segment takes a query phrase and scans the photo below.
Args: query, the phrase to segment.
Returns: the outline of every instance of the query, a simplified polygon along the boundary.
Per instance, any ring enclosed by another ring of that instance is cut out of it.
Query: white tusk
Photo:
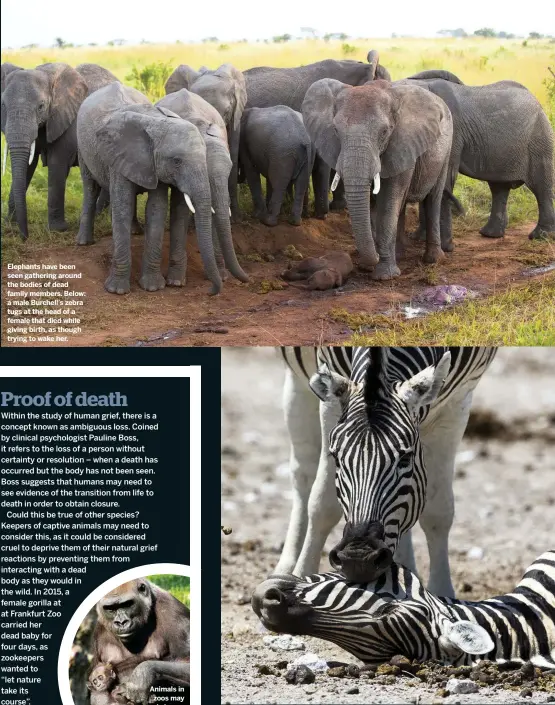
[[[31,164],[33,160],[35,152],[35,141],[33,141],[31,145],[30,152],[29,160],[29,164]]]
[[[8,152],[8,148],[7,141],[4,146],[3,156],[2,167],[2,175],[4,175],[6,171],[7,160]]]
[[[195,212],[195,208],[194,208],[191,200],[188,194],[184,193],[184,197],[187,205],[190,211],[194,214]]]
[[[340,176],[338,172],[337,171],[332,182],[331,187],[331,189],[332,193],[336,189],[340,179]]]
[[[215,211],[213,207],[212,206],[211,211],[214,215],[215,213]]]
[[[374,179],[374,183],[373,194],[378,194],[380,190],[380,174],[379,172],[375,175]]]
[[[229,209],[229,217],[231,218],[232,213],[231,215],[231,210],[229,207],[228,211]]]

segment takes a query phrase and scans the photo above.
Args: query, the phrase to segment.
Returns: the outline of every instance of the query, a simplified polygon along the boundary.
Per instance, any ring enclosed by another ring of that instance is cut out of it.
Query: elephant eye
[[[46,102],[42,101],[38,104],[38,108],[41,112],[42,111],[45,109],[45,103]]]
[[[173,160],[173,164],[178,167],[182,165],[182,159],[178,157],[174,157]]]

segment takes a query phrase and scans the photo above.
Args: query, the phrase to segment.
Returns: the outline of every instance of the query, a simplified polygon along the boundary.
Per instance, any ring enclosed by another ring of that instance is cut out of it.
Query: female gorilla
[[[94,651],[92,670],[100,663],[110,663],[117,669],[117,665],[134,657],[140,662],[127,677],[121,679],[118,689],[134,705],[147,705],[152,686],[170,687],[181,686],[188,691],[190,679],[189,660],[190,649],[189,640],[189,609],[166,591],[142,578],[125,583],[108,594],[97,603],[98,620],[94,636]],[[91,705],[111,705],[117,702],[111,692],[91,692]]]

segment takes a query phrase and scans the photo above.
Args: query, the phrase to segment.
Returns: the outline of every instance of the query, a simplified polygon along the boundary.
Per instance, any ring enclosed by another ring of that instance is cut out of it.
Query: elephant
[[[46,63],[32,69],[13,71],[7,75],[2,95],[1,124],[6,137],[6,148],[10,151],[12,168],[12,190],[10,194],[8,217],[15,216],[22,239],[28,239],[28,228],[26,191],[35,171],[40,154],[44,165],[48,167],[48,225],[50,230],[67,230],[68,226],[65,220],[65,186],[70,167],[77,166],[77,143],[75,123],[78,109],[87,95],[102,85],[117,81],[113,74],[100,66],[85,64],[84,74],[64,63]]]
[[[237,180],[241,117],[247,101],[246,83],[243,73],[229,63],[222,65],[215,70],[210,70],[205,67],[201,67],[198,72],[186,65],[181,65],[171,74],[165,85],[166,94],[185,88],[199,95],[216,108],[224,120],[227,129],[228,141],[232,165],[229,181],[229,191],[231,202],[232,219],[236,223],[240,217],[237,193]]]
[[[155,104],[170,110],[197,127],[205,142],[208,173],[210,184],[213,215],[212,234],[216,258],[221,275],[225,279],[225,262],[235,277],[244,282],[248,281],[248,277],[238,264],[233,246],[230,217],[230,202],[228,189],[229,177],[232,167],[225,123],[219,112],[209,103],[200,96],[184,88],[167,95]],[[189,217],[189,212],[177,191],[172,189],[170,238],[178,236],[178,229],[183,229],[186,237]],[[183,239],[183,251],[176,250],[174,257],[186,257]],[[220,242],[227,252],[222,259]],[[174,218],[174,209],[181,215],[179,219]],[[181,223],[177,227],[177,219]]]
[[[359,86],[375,78],[391,80],[389,72],[379,62],[378,51],[372,50],[367,55],[367,63],[351,60],[338,60],[328,59],[304,66],[289,68],[255,67],[244,71],[247,91],[247,108],[256,107],[260,108],[285,105],[299,112],[306,93],[313,83],[320,79],[331,78],[353,86]],[[316,217],[322,219],[326,217],[329,209],[340,210],[346,206],[342,182],[334,192],[331,207],[328,200],[331,177],[329,167],[316,153],[312,175]]]
[[[285,193],[290,184],[294,184],[294,200],[289,222],[297,226],[301,224],[301,216],[305,199],[308,193],[309,182],[314,160],[314,155],[310,139],[303,123],[302,115],[287,106],[280,105],[266,108],[248,108],[243,114],[241,130],[240,155],[240,163],[248,181],[257,215],[263,223],[269,226],[276,226]],[[262,194],[260,173],[267,179],[267,198],[265,204]]]
[[[170,264],[165,280],[160,271],[162,245],[167,209],[168,186],[177,191],[195,217],[198,246],[207,276],[212,283],[212,295],[220,292],[222,283],[215,258],[212,237],[211,197],[205,143],[197,127],[166,108],[153,106],[145,96],[133,88],[114,83],[98,90],[83,102],[77,115],[77,132],[79,148],[79,160],[83,185],[83,206],[77,244],[90,244],[93,240],[94,208],[99,187],[109,189],[112,208],[113,258],[110,273],[105,283],[106,291],[122,295],[130,291],[131,248],[130,243],[131,227],[137,194],[148,191],[142,273],[138,284],[147,291],[161,290],[165,285],[182,286],[185,280],[183,249],[175,222],[170,243],[174,250],[170,255]],[[174,220],[183,216],[172,197]],[[230,246],[222,246],[225,258]]]
[[[441,200],[447,173],[452,137],[452,119],[448,108],[442,100],[419,86],[397,84],[378,79],[359,87],[348,86],[334,79],[322,79],[314,83],[307,91],[302,106],[304,122],[313,143],[325,162],[343,178],[356,246],[359,252],[359,267],[372,271],[372,278],[379,280],[392,278],[401,274],[396,262],[395,244],[398,231],[402,245],[405,206],[407,202],[424,202],[428,232],[424,262],[435,262],[444,257],[440,240],[439,220]],[[376,248],[374,244],[370,215],[370,185],[373,180],[376,197]]]
[[[23,68],[9,62],[4,62],[6,63],[1,64],[1,93],[3,94],[5,88],[5,84],[8,76],[11,72],[23,70]]]
[[[536,197],[539,212],[538,223],[529,235],[532,240],[546,234],[555,236],[555,213],[553,205],[553,159],[554,143],[553,130],[539,102],[523,85],[513,81],[503,81],[483,86],[467,86],[451,74],[448,80],[428,75],[441,72],[424,72],[410,77],[402,82],[423,87],[443,99],[449,108],[453,118],[453,142],[446,185],[446,190],[452,193],[458,172],[479,180],[488,182],[492,196],[492,205],[489,221],[479,230],[484,237],[498,238],[503,236],[508,222],[507,203],[510,190],[526,184]],[[444,195],[441,214],[441,234],[443,250],[452,251],[451,209]],[[419,233],[425,232],[422,213]]]

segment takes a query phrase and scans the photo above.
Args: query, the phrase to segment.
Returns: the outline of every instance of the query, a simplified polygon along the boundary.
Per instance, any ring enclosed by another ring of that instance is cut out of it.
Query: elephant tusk
[[[231,208],[227,209],[229,210],[229,217],[231,218],[232,213],[231,212]]]
[[[2,175],[4,175],[6,171],[7,160],[8,152],[8,148],[7,141],[4,146],[3,156],[2,167]]]
[[[211,211],[214,215],[215,213],[215,211],[213,207],[212,206]]]
[[[336,170],[336,173],[332,182],[331,187],[331,191],[334,192],[337,187],[338,183],[339,183],[340,177],[339,173]]]
[[[375,175],[374,179],[374,183],[373,194],[378,194],[380,190],[380,174],[379,172]]]
[[[35,153],[35,141],[33,141],[31,145],[30,152],[29,160],[29,164],[33,164],[32,163]]]
[[[184,193],[184,198],[189,209],[194,215],[195,212],[195,208],[194,208],[191,200],[188,194]]]

